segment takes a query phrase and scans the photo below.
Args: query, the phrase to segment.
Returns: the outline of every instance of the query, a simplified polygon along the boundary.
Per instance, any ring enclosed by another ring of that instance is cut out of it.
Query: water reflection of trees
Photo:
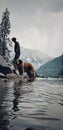
[[[8,112],[6,109],[6,105],[4,105],[4,101],[7,94],[8,88],[6,83],[2,83],[0,80],[0,130],[8,130],[9,121]]]
[[[23,98],[21,97],[24,93],[28,93],[29,91],[29,87],[28,86],[31,86],[32,82],[27,83],[27,88],[27,90],[25,89],[26,87],[23,86],[26,86],[25,82],[24,84],[21,80],[14,82],[14,84],[13,91],[14,89],[13,95],[14,99],[13,100],[13,108],[14,112],[17,111],[19,111],[19,105],[18,107],[19,103],[19,97]]]
[[[20,87],[21,83],[19,84],[15,82],[14,85],[14,91],[13,96],[14,94],[13,105],[13,109],[14,111],[18,111],[19,110],[18,106],[20,93]]]

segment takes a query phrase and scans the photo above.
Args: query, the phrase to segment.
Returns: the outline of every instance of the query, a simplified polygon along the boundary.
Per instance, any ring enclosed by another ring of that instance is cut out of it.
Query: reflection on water
[[[18,105],[19,99],[18,101],[20,94],[20,89],[18,85],[18,87],[14,86],[14,91],[13,95],[14,93],[13,105],[13,109],[14,111],[18,111],[19,109]]]
[[[63,80],[61,79],[37,79],[33,82],[26,83],[22,83],[21,81],[9,81],[6,83],[4,83],[0,84],[0,119],[0,130],[63,130]]]
[[[0,130],[8,130],[9,121],[8,114],[6,108],[6,107],[3,103],[7,94],[8,88],[7,89],[7,84],[2,82],[0,82]]]

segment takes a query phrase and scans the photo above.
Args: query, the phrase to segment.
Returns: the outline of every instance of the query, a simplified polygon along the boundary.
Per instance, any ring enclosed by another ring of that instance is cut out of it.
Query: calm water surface
[[[34,82],[22,84],[17,81],[7,81],[9,82],[0,81],[0,130],[26,130],[26,128],[33,128],[36,130],[63,130],[63,80],[61,79],[39,79],[41,78],[37,79]]]

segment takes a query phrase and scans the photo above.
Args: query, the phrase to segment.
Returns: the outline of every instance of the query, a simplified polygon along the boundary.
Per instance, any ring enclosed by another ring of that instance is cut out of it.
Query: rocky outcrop
[[[4,73],[2,74],[6,75],[13,72],[12,71],[10,68],[11,67],[8,67],[0,65],[0,73]]]
[[[4,58],[0,55],[0,73],[4,74],[5,75],[10,74],[8,73],[12,73],[12,71],[8,64],[6,62]]]
[[[0,55],[0,65],[2,66],[9,67],[5,59]]]

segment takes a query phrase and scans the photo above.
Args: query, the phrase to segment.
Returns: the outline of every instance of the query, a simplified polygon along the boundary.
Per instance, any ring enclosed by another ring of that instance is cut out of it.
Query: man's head
[[[12,41],[15,42],[16,40],[15,36],[14,38],[13,36]]]

